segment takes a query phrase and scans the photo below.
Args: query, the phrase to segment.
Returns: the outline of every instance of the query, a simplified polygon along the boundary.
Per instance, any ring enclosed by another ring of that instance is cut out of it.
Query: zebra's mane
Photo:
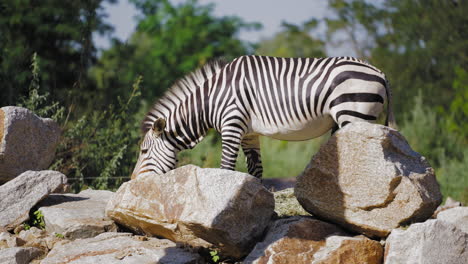
[[[177,81],[166,91],[164,95],[155,102],[150,110],[146,115],[141,127],[142,132],[145,133],[151,128],[155,120],[159,117],[168,117],[170,110],[166,107],[170,106],[174,108],[181,103],[194,91],[207,80],[220,71],[228,62],[223,59],[215,59],[208,62],[203,66],[186,75]]]

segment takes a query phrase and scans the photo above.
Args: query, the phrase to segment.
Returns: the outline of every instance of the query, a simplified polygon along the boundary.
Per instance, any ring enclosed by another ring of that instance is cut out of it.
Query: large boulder
[[[99,235],[93,238],[83,239],[78,239],[68,243],[56,245],[41,262],[41,264],[57,264],[72,263],[76,264],[95,263],[123,263],[130,264],[151,263],[170,264],[201,263],[200,255],[189,252],[182,248],[177,247],[172,241],[138,236],[133,236],[129,233],[121,233],[107,232]]]
[[[33,247],[13,247],[11,248],[1,249],[0,252],[0,263],[5,264],[26,264],[30,263],[31,260],[38,257],[42,254],[41,250],[38,249]]]
[[[385,253],[385,264],[400,263],[429,264],[443,263],[460,264],[464,264],[468,263],[468,234],[459,229],[450,223],[439,220],[428,220],[427,222],[414,224],[405,230],[401,229],[397,229],[393,230],[386,240]]]
[[[468,207],[456,207],[454,208],[448,209],[441,212],[437,215],[437,219],[448,222],[454,225],[458,228],[466,233],[468,233]]]
[[[28,170],[44,170],[50,165],[54,158],[56,147],[59,141],[61,132],[58,124],[51,119],[39,117],[29,110],[21,107],[8,106],[0,108],[0,184],[10,180]]]
[[[297,216],[289,218],[277,220],[270,226],[264,241],[258,243],[252,252],[245,258],[244,263],[319,263],[323,264],[328,263],[332,264],[347,263],[382,263],[383,255],[383,249],[379,242],[367,238],[361,235],[353,237],[348,235],[338,227],[334,225],[308,217],[301,217]]]
[[[87,238],[96,236],[101,233],[106,232],[117,231],[117,227],[112,220],[105,216],[105,209],[108,202],[112,197],[114,193],[110,191],[88,189],[83,191],[78,194],[51,194],[38,205],[39,209],[43,213],[46,230],[51,233],[59,233],[68,239]]]
[[[297,180],[295,191],[296,196],[301,205],[309,212],[314,215],[341,225],[352,230],[371,236],[386,237],[391,230],[399,226],[414,222],[423,221],[430,217],[441,202],[442,198],[433,170],[424,157],[411,149],[404,137],[395,130],[381,125],[360,122],[350,124],[337,132],[323,145]]]
[[[161,236],[177,242],[183,242],[198,247],[218,248],[227,255],[235,258],[239,258],[248,254],[254,243],[262,234],[274,212],[274,202],[273,195],[264,188],[259,179],[244,173],[219,169],[202,169],[191,164],[174,170],[162,175],[154,175],[142,176],[123,184],[110,201],[106,209],[108,215],[115,221],[133,230],[150,235]]]
[[[17,226],[29,219],[29,212],[35,205],[46,197],[51,193],[58,192],[62,192],[66,187],[67,180],[66,176],[59,172],[55,171],[26,171],[19,176],[3,185],[0,188],[0,228],[3,228],[7,230],[12,230]]]

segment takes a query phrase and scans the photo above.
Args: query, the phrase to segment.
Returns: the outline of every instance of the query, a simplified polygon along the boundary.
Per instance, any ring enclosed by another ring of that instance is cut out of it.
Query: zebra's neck
[[[202,101],[197,97],[198,93],[194,91],[190,94],[187,97],[179,102],[167,117],[168,129],[170,137],[169,140],[175,148],[178,151],[192,148],[202,140],[210,127],[205,117],[205,111],[204,106],[198,103]]]

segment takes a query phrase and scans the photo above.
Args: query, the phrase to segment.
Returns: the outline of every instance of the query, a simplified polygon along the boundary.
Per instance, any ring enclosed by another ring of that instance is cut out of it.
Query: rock
[[[265,187],[266,188],[272,192],[280,191],[289,188],[293,188],[296,182],[296,178],[294,177],[292,178],[276,178],[262,179],[262,183]]]
[[[39,117],[29,110],[21,107],[8,106],[0,108],[0,184],[10,180],[28,170],[45,170],[51,163],[55,156],[55,151],[59,141],[61,132],[58,124],[51,119]]]
[[[235,258],[239,258],[248,254],[254,243],[262,234],[274,212],[274,196],[264,188],[258,179],[244,173],[219,169],[202,169],[191,164],[174,170],[162,175],[151,175],[139,177],[123,184],[109,203],[106,209],[107,215],[118,223],[138,232],[142,232],[148,235],[160,236],[174,241],[186,243],[196,247],[218,248],[227,255]]]
[[[302,215],[311,215],[306,211],[305,211],[299,203],[294,195],[294,188],[289,188],[279,191],[273,193],[275,201],[275,211],[279,217],[291,216]]]
[[[383,255],[383,249],[379,242],[371,240],[363,236],[350,237],[337,226],[308,217],[292,217],[275,221],[269,228],[267,235],[263,242],[258,243],[254,249],[246,258],[244,263],[348,263],[382,263]]]
[[[169,264],[186,263],[201,263],[200,256],[177,247],[172,241],[138,236],[133,236],[129,233],[119,233],[108,232],[99,235],[93,238],[83,239],[78,239],[69,243],[55,246],[40,264],[71,263],[77,264],[82,263],[133,263],[137,264],[142,263],[165,263]]]
[[[461,207],[462,205],[462,203],[451,198],[452,197],[447,197],[446,201],[444,205],[440,205],[436,210],[433,215],[432,218],[437,218],[437,215],[441,212],[452,208]]]
[[[114,193],[110,191],[98,190],[92,190],[88,189],[83,191],[78,194],[52,194],[42,201],[38,206],[44,217],[46,231],[50,233],[57,233],[62,235],[68,239],[87,238],[96,236],[104,232],[108,232],[117,231],[117,227],[112,220],[105,216],[105,209],[108,202]]]
[[[444,221],[431,219],[423,223],[412,224],[407,230],[397,229],[393,230],[386,241],[385,254],[385,263],[407,263],[434,264],[439,263],[464,264],[468,263],[468,234],[462,231],[453,225]]]
[[[33,259],[39,257],[42,253],[40,250],[33,247],[13,247],[11,248],[1,249],[0,252],[0,263],[5,264],[28,264]]]
[[[24,241],[21,243],[25,246],[33,247],[41,249],[45,253],[52,249],[56,243],[60,242],[64,239],[58,237],[54,234],[48,233],[44,230],[39,229],[35,227],[32,227],[28,230],[24,230],[19,233],[17,237],[20,241]]]
[[[440,203],[442,198],[433,170],[423,156],[413,151],[401,134],[395,130],[381,125],[360,122],[350,124],[336,132],[313,158],[302,174],[298,176],[295,193],[298,200],[305,210],[316,216],[339,224],[354,231],[371,236],[386,237],[391,230],[399,226],[428,219]]]
[[[449,209],[448,209],[441,212],[437,215],[437,219],[439,220],[448,222],[454,225],[458,228],[466,233],[468,233],[468,207],[457,207]]]
[[[66,176],[59,172],[53,171],[27,171],[14,179],[1,186],[0,187],[0,213],[0,226],[8,230],[12,230],[17,226],[29,219],[29,211],[39,202],[51,193],[63,191],[67,182]]]
[[[24,245],[23,241],[19,238],[12,235],[8,232],[3,232],[1,233],[0,234],[0,249],[14,247],[19,247],[23,245]]]

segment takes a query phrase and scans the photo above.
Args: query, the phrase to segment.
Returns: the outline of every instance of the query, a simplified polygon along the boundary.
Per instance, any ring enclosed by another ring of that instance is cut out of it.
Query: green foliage
[[[114,2],[116,0],[77,0],[73,1],[51,0],[9,0],[0,2],[0,80],[2,80],[2,91],[0,95],[0,105],[16,105],[20,97],[28,94],[28,84],[30,80],[29,61],[34,52],[40,57],[43,71],[40,81],[42,89],[50,93],[53,98],[65,101],[78,100],[85,89],[93,87],[82,85],[87,83],[87,70],[94,62],[96,58],[96,50],[92,41],[92,33],[104,34],[109,32],[113,29],[102,21],[104,14],[101,5],[103,1]]]
[[[446,197],[451,197],[456,200],[462,202],[462,204],[467,205],[468,203],[468,149],[465,148],[463,155],[461,159],[452,159],[444,157],[442,158],[440,167],[436,169],[436,175],[441,187],[442,194]]]
[[[42,117],[50,117],[54,120],[57,121],[63,117],[65,110],[58,102],[49,103],[49,93],[39,94],[40,86],[40,67],[39,58],[37,57],[37,53],[33,53],[31,66],[32,70],[32,79],[29,88],[29,93],[28,97],[22,97],[19,102],[18,106],[24,107],[34,112],[38,115]]]
[[[448,124],[448,131],[461,135],[468,142],[468,73],[466,70],[456,66],[455,71],[456,77],[453,82],[453,87],[455,95],[450,105],[450,111],[447,112]]]
[[[64,235],[60,233],[55,233],[55,236],[58,238],[62,238],[63,240],[64,236]]]
[[[45,229],[45,227],[44,216],[40,210],[37,210],[30,214],[30,218],[27,223],[26,221],[23,225],[25,230],[29,230],[33,226],[38,228],[41,229]]]
[[[301,26],[291,25],[293,24],[283,23],[284,30],[276,35],[271,39],[264,40],[259,43],[256,53],[260,55],[283,57],[325,57],[325,52],[324,41],[311,37],[310,32],[316,29],[319,21],[312,19]]]
[[[214,250],[212,251],[210,251],[210,255],[212,260],[214,263],[218,263],[218,262],[220,258],[218,254],[218,251]]]
[[[83,116],[75,122],[66,126],[62,140],[59,145],[56,160],[52,168],[60,171],[72,179],[72,187],[76,192],[88,186],[99,189],[116,189],[130,175],[136,160],[137,147],[136,143],[139,137],[139,119],[129,110],[140,95],[139,87],[142,81],[142,77],[138,77],[133,86],[132,91],[129,97],[126,101],[120,99],[117,107],[111,105],[104,111],[94,111],[89,114]]]

